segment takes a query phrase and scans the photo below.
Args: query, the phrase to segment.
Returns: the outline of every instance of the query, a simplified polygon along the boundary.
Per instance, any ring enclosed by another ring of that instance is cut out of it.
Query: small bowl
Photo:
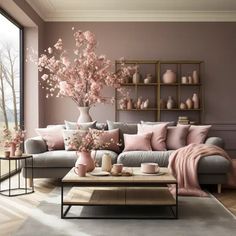
[[[159,165],[156,163],[142,163],[141,166],[141,172],[148,174],[152,174],[157,173],[160,171]]]

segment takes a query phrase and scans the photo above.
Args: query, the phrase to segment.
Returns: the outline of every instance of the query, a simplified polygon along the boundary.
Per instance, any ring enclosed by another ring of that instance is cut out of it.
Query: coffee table
[[[112,218],[121,219],[119,216],[99,217],[95,216],[67,216],[72,206],[157,206],[168,207],[172,210],[170,216],[162,217],[158,216],[128,217],[122,217],[122,219],[129,218],[135,219],[138,218],[178,219],[178,185],[174,176],[168,172],[167,168],[160,168],[161,175],[145,175],[141,173],[140,168],[129,168],[133,174],[132,176],[94,176],[89,173],[86,174],[86,177],[80,177],[74,173],[74,168],[72,168],[62,180],[61,183],[61,218],[64,219],[68,218],[73,219],[77,218],[82,219],[91,219],[103,218],[101,219]],[[176,187],[176,192],[175,197],[171,194],[167,186],[169,184],[174,184]],[[70,187],[69,192],[64,197],[64,188]],[[94,171],[100,171],[97,167]]]

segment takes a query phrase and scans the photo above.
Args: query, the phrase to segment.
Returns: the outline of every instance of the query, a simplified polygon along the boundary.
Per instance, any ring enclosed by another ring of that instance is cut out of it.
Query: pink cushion
[[[114,130],[103,131],[103,132],[100,136],[98,142],[101,147],[101,148],[108,150],[113,150],[111,151],[119,152],[120,150],[118,143],[119,143],[119,129],[112,129]],[[106,147],[104,148],[104,144]]]
[[[142,124],[138,124],[138,134],[148,133],[152,132],[153,134],[151,140],[151,144],[152,150],[157,151],[162,151],[166,150],[166,142],[165,144],[167,129],[167,123],[163,123],[163,124],[152,125]]]
[[[147,133],[143,134],[137,134],[133,135],[129,134],[124,134],[124,142],[125,148],[124,146],[124,151],[151,151],[152,149],[150,141],[151,141],[152,133]]]
[[[188,133],[189,131],[190,125],[180,125],[182,126],[171,127],[167,127],[167,134],[166,145],[168,150],[175,150],[180,148],[186,146]]]
[[[60,126],[54,126],[56,127],[43,128],[39,128],[35,129],[36,133],[42,137],[46,143],[49,151],[54,150],[63,150],[64,148],[63,130],[64,129]]]
[[[191,125],[187,138],[187,145],[193,143],[200,144],[204,143],[204,142],[206,139],[209,131],[211,127],[211,125],[205,125],[199,126]]]

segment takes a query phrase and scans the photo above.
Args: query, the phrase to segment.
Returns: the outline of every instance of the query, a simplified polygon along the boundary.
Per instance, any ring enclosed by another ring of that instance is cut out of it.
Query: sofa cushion
[[[89,122],[85,123],[81,123],[66,121],[65,119],[65,125],[67,130],[74,130],[78,129],[83,130],[88,130],[90,128],[96,128],[96,122],[98,121]]]
[[[183,126],[167,127],[167,132],[166,145],[168,150],[176,150],[180,148],[185,146],[187,141],[187,137],[189,129],[190,126],[186,125],[181,125]]]
[[[131,151],[127,152],[123,152],[120,154],[119,154],[117,162],[120,163],[121,163],[125,166],[132,167],[140,167],[141,165],[141,163],[150,162],[158,163],[160,167],[167,167],[168,165],[168,159],[170,155],[173,151]]]
[[[211,125],[205,125],[199,126],[195,125],[191,125],[190,129],[189,127],[189,132],[187,138],[187,145],[193,143],[199,144],[204,143],[207,137],[209,131],[211,127]]]
[[[124,134],[124,142],[125,148],[124,146],[124,151],[133,151],[137,150],[146,151],[150,151],[152,150],[151,143],[152,133],[146,133],[144,134]]]
[[[63,133],[63,128],[60,126],[53,126],[55,127],[41,128],[36,128],[35,130],[37,134],[41,136],[44,141],[46,142],[48,150],[63,150],[64,148],[64,144]]]
[[[78,157],[75,151],[56,150],[54,151],[50,151],[38,154],[34,154],[33,157],[34,163],[34,167],[41,167],[45,168],[52,167],[60,167],[67,168],[65,167],[71,168],[74,166],[76,161]],[[112,163],[115,163],[117,158],[117,154],[115,152],[107,150],[96,150],[98,151],[93,151],[92,154],[96,156],[96,160],[101,166],[101,163],[102,157],[104,153],[108,153],[112,158]],[[27,160],[27,164],[31,166],[31,160]],[[22,163],[24,166],[24,161]]]
[[[167,123],[163,123],[161,124],[152,125],[142,124],[138,124],[138,134],[149,133],[147,132],[152,132],[151,143],[152,150],[157,151],[165,151],[166,149],[166,143],[165,143],[167,131]],[[136,150],[138,150],[137,148]]]
[[[120,134],[121,148],[122,150],[124,147],[124,139],[123,135],[124,133],[127,134],[137,134],[137,124],[133,124],[120,122],[116,122],[107,120],[108,128],[108,130],[117,129],[119,129]]]
[[[139,123],[144,124],[150,125],[163,124],[167,124],[167,126],[175,126],[176,122],[174,121],[160,122],[162,121],[158,122],[146,121],[142,121]]]

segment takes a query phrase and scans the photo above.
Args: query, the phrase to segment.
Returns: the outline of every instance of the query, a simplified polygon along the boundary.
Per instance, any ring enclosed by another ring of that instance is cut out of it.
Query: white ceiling
[[[42,18],[44,21],[198,21],[202,22],[203,21],[236,21],[236,0],[26,0]]]

